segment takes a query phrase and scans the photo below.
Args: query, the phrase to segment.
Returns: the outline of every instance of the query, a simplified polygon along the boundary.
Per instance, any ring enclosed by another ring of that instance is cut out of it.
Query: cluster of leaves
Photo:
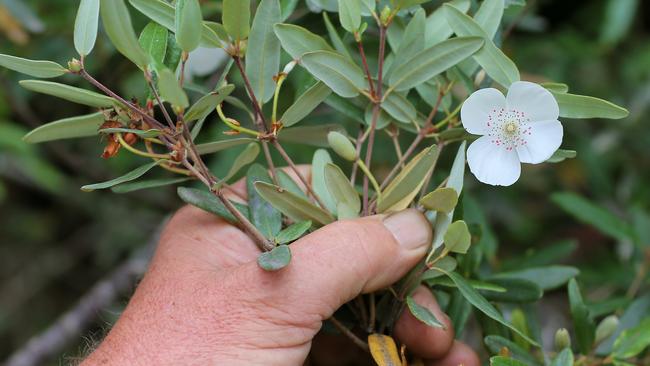
[[[432,248],[421,268],[396,293],[382,292],[377,311],[380,329],[390,328],[397,314],[405,308],[429,326],[442,326],[435,316],[408,296],[415,282],[429,284],[452,319],[459,336],[474,313],[486,335],[485,346],[498,356],[491,358],[493,365],[542,365],[545,359],[539,347],[542,343],[532,305],[546,292],[567,284],[577,346],[584,362],[595,352],[614,364],[636,357],[648,346],[648,321],[630,329],[630,321],[637,323],[648,306],[615,324],[609,317],[595,327],[593,311],[586,306],[574,278],[579,273],[574,267],[550,265],[559,253],[567,253],[567,244],[550,247],[505,272],[493,273],[483,271],[492,235],[477,204],[462,197],[466,141],[473,139],[460,126],[457,115],[464,98],[480,87],[495,83],[505,88],[521,78],[517,66],[497,47],[504,9],[513,1],[485,0],[478,7],[469,0],[452,0],[429,11],[428,1],[414,0],[379,1],[307,0],[310,10],[321,12],[329,40],[302,27],[284,22],[294,11],[297,1],[262,0],[252,17],[250,1],[223,0],[222,23],[204,21],[198,1],[128,0],[131,6],[152,20],[136,38],[125,1],[81,0],[76,23],[74,43],[81,59],[64,67],[52,61],[36,61],[0,54],[0,65],[40,79],[85,72],[84,63],[94,46],[101,16],[104,31],[118,51],[140,68],[151,87],[146,113],[152,118],[155,103],[166,114],[162,100],[173,107],[177,129],[191,125],[190,138],[197,138],[208,116],[215,110],[231,134],[250,135],[193,145],[199,156],[247,145],[219,180],[208,184],[209,191],[192,188],[178,188],[180,199],[238,224],[247,219],[272,247],[258,258],[261,267],[270,271],[280,270],[291,262],[290,243],[317,228],[335,221],[372,213],[384,213],[415,206],[425,211],[435,230]],[[149,146],[179,132],[143,123],[136,106],[123,99],[49,81],[25,80],[20,84],[27,89],[102,110],[97,113],[55,121],[38,128],[24,138],[30,143],[100,135],[117,138],[123,148],[153,160],[119,178],[81,188],[86,191],[111,188],[118,194],[179,183],[199,177],[190,170],[164,179],[138,180],[152,169],[161,166],[178,174],[172,151],[161,153],[138,150],[120,140],[130,135]],[[300,142],[330,148],[364,174],[366,188],[359,187],[332,158],[327,149],[318,149],[312,157],[312,182],[297,181],[283,171],[253,163],[245,174],[249,193],[247,204],[227,201],[213,192],[223,190],[243,168],[254,162],[267,143]],[[360,148],[378,130],[393,136],[399,131],[416,135],[416,141],[380,186]],[[213,90],[205,90],[194,100],[186,91],[195,85],[183,84],[185,62],[198,47],[222,48],[231,56]],[[549,82],[543,84],[557,98],[562,118],[623,118],[628,111],[604,100],[568,93],[567,85]],[[627,226],[570,194],[553,197],[565,209],[623,241],[636,236]],[[226,116],[220,105],[225,102],[248,111],[245,103],[230,96],[236,86],[227,83],[233,64],[239,68],[253,105],[251,126]],[[323,103],[357,123],[351,126],[364,131],[354,147],[343,124],[300,126]],[[303,91],[278,118],[282,84],[301,67],[309,75]],[[430,180],[443,148],[460,141],[451,169],[437,189],[429,190]],[[403,365],[391,337],[371,333],[368,340],[372,354],[392,354],[392,364]],[[391,52],[379,51],[376,76],[371,75],[362,41],[379,32],[381,50],[387,42]],[[554,365],[573,365],[574,355],[560,331]],[[575,157],[575,151],[561,150],[551,159],[552,163]],[[342,37],[327,13],[336,13],[346,34]],[[105,128],[105,121],[116,118],[122,126]],[[434,142],[412,157],[422,141]],[[266,125],[264,105],[272,117]],[[289,60],[281,73],[280,66],[282,59]],[[388,362],[377,356],[377,363]]]

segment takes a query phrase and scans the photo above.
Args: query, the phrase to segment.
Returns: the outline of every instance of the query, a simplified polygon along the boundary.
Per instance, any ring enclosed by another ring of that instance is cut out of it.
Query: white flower
[[[538,164],[548,160],[561,144],[563,136],[563,128],[559,120],[559,106],[552,94],[546,89],[535,83],[520,81],[512,84],[506,98],[498,89],[489,88],[476,91],[464,102],[461,111],[462,124],[469,133],[482,136],[471,144],[467,152],[467,160],[471,171],[481,182],[492,185],[510,186],[517,181],[521,172],[520,163]]]

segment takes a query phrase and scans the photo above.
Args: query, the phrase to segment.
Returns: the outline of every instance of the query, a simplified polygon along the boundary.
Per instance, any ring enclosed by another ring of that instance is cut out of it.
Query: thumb
[[[251,263],[250,270],[255,272],[253,283],[262,287],[259,293],[275,293],[279,301],[296,310],[297,307],[309,314],[318,314],[323,318],[329,317],[336,309],[359,294],[384,288],[397,281],[402,277],[424,256],[431,241],[431,226],[423,215],[416,210],[411,209],[390,215],[380,215],[351,220],[339,221],[321,228],[291,245],[293,258],[290,265],[279,272],[271,273],[260,270],[255,263]]]

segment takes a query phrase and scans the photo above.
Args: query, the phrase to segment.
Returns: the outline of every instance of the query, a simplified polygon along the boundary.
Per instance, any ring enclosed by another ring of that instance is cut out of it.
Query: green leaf
[[[299,122],[307,116],[324,101],[327,97],[331,95],[332,90],[325,84],[319,81],[302,94],[298,98],[284,113],[279,121],[286,127],[289,127]]]
[[[275,33],[281,43],[283,49],[295,60],[299,60],[306,53],[320,50],[329,51],[333,51],[332,47],[321,37],[313,33],[302,27],[290,24],[275,24],[274,29]]]
[[[498,273],[491,277],[491,279],[521,279],[530,281],[536,284],[543,290],[552,290],[564,285],[571,279],[579,274],[579,270],[574,267],[558,265],[552,265],[554,266],[528,268],[517,271],[505,272]]]
[[[447,187],[442,187],[444,188],[439,188],[431,192],[420,199],[419,204],[428,210],[432,210],[448,214],[453,211],[456,206],[458,202],[458,193],[453,188]]]
[[[199,208],[205,211],[216,215],[233,224],[237,223],[238,221],[228,210],[221,201],[213,193],[203,190],[183,187],[179,187],[177,190],[178,195],[181,199],[184,202]],[[231,202],[240,213],[247,218],[249,218],[249,211],[247,206],[235,202]]]
[[[292,127],[282,131],[279,135],[279,140],[282,142],[288,142],[320,147],[329,147],[328,136],[329,132],[336,131],[345,134],[347,133],[343,127],[339,124],[324,124],[326,125]]]
[[[298,183],[288,174],[283,170],[276,170],[277,179],[278,181],[278,185],[282,188],[300,197],[307,199],[308,197]],[[312,166],[312,186],[313,184],[313,164]]]
[[[266,168],[259,164],[253,164],[248,170],[246,177],[248,196],[248,204],[251,216],[251,223],[267,238],[274,238],[282,228],[282,214],[261,197],[254,186],[255,182],[273,183]]]
[[[76,17],[74,29],[74,42],[75,48],[79,54],[83,57],[90,54],[95,44],[97,36],[99,16],[100,0],[81,0]]]
[[[425,13],[424,9],[419,9],[415,14],[405,29],[400,41],[398,48],[393,51],[394,55],[398,55],[388,69],[383,79],[389,80],[395,69],[402,65],[406,62],[411,60],[414,56],[424,49],[425,29]]]
[[[388,113],[392,117],[396,120],[403,123],[412,124],[415,120],[417,116],[417,111],[415,107],[411,104],[407,98],[402,95],[398,93],[391,93],[386,95],[386,97],[381,105],[382,109]]]
[[[352,214],[352,216],[348,215],[344,218],[357,217],[361,209],[361,201],[358,193],[340,168],[332,163],[329,163],[325,165],[324,173],[326,188],[334,199],[338,208],[342,204],[346,205],[348,212]],[[339,212],[339,220],[341,218]]]
[[[175,32],[176,30],[175,17],[175,7],[161,0],[129,0],[131,5],[147,17],[156,22],[170,31]],[[220,24],[212,22],[203,22],[201,33],[201,46],[212,48],[221,48],[221,42],[220,38],[216,33],[209,25],[220,27]]]
[[[97,131],[102,134],[123,133],[132,133],[142,138],[151,138],[159,136],[162,134],[162,131],[158,129],[140,130],[136,129],[122,128],[105,128]]]
[[[626,309],[620,319],[619,325],[614,335],[602,343],[598,348],[596,352],[599,355],[609,355],[612,351],[614,342],[623,331],[629,328],[631,328],[641,323],[642,320],[647,316],[650,311],[650,294],[646,294],[634,300]]]
[[[410,312],[415,318],[419,320],[423,323],[431,327],[445,329],[445,327],[435,316],[430,310],[416,303],[412,296],[407,296],[406,301],[407,306]]]
[[[638,0],[608,0],[605,12],[605,18],[601,27],[600,42],[609,45],[613,45],[623,40],[628,33],[636,18],[640,3]]]
[[[139,40],[140,45],[143,49],[151,58],[153,62],[154,69],[156,68],[156,64],[160,65],[164,64],[165,58],[167,54],[168,40],[169,33],[167,29],[156,23],[151,20],[140,33]]]
[[[338,31],[331,22],[327,12],[323,12],[323,17],[328,33],[330,40],[337,52],[349,58],[351,58],[350,54],[347,47],[342,40],[338,33]]]
[[[354,63],[345,57],[337,53],[329,51],[306,52],[302,57],[302,65],[316,78],[322,81],[337,94],[346,98],[351,98],[357,96],[359,92],[364,90],[366,85],[366,80],[362,70]]]
[[[410,161],[387,187],[383,191],[377,205],[377,212],[381,213],[391,211],[400,211],[407,207],[415,197],[424,183],[425,178],[431,171],[438,156],[438,150],[434,145],[421,152]]]
[[[502,287],[488,282],[471,279],[466,280],[468,285],[470,285],[473,289],[482,291],[500,293],[504,293],[508,290]],[[435,277],[429,278],[426,282],[431,286],[442,286],[446,287],[457,288],[457,284],[447,277]],[[444,268],[436,266],[437,269],[432,270],[437,271],[442,274],[441,270],[445,272]]]
[[[298,0],[280,0],[281,3],[282,21],[285,21],[294,11],[295,10],[298,3]]]
[[[343,98],[335,94],[331,94],[325,101],[325,105],[326,104],[342,114],[343,116],[360,123],[364,123],[369,124],[365,121],[364,114],[361,107],[355,104],[352,99]]]
[[[344,29],[351,33],[356,33],[361,25],[361,7],[360,0],[338,0],[339,19],[341,24]]]
[[[75,103],[96,108],[108,108],[113,106],[118,103],[113,98],[91,91],[63,84],[53,82],[38,80],[23,80],[18,83],[26,89],[35,92],[53,96]]]
[[[255,187],[262,197],[287,216],[294,221],[311,221],[320,226],[326,225],[334,221],[329,213],[305,199],[288,191],[274,185],[261,182],[256,182]]]
[[[650,317],[646,317],[639,325],[624,331],[621,334],[615,341],[612,356],[623,359],[634,357],[642,352],[650,346]]]
[[[514,82],[520,80],[519,72],[516,66],[492,41],[478,23],[471,18],[454,7],[444,3],[445,13],[450,26],[459,37],[468,37],[470,36],[483,37],[485,42],[482,48],[474,54],[474,58],[490,77],[500,84],[506,87],[510,86]]]
[[[490,358],[490,366],[527,366],[527,364],[517,360],[517,359],[512,358],[504,356],[495,356]]]
[[[601,232],[610,236],[618,240],[628,240],[633,238],[633,230],[630,225],[608,210],[593,203],[571,192],[561,192],[552,194],[551,199],[564,210],[583,223],[590,225]]]
[[[200,4],[198,0],[176,0],[175,17],[175,31],[177,43],[185,52],[189,53],[198,47],[201,40],[203,21]]]
[[[140,181],[131,183],[121,184],[117,186],[110,188],[114,193],[123,194],[141,190],[154,188],[158,188],[170,185],[174,185],[180,183],[192,180],[194,178],[186,177],[182,177],[180,178],[168,178],[148,180]]]
[[[490,278],[489,281],[494,284],[506,289],[506,291],[501,293],[493,293],[495,292],[484,293],[486,299],[490,301],[510,303],[526,303],[538,301],[543,295],[543,290],[535,283],[528,280],[517,278]]]
[[[41,78],[52,78],[61,76],[67,73],[67,69],[55,62],[42,60],[31,60],[4,54],[0,54],[0,66],[4,67],[11,70],[34,77]]]
[[[499,28],[504,12],[504,0],[484,0],[474,16],[474,20],[478,23],[486,34],[488,38],[493,39]]]
[[[286,244],[294,241],[300,238],[310,229],[312,225],[312,221],[302,221],[293,224],[278,233],[274,240],[279,244]]]
[[[205,118],[221,104],[227,96],[234,92],[235,87],[232,83],[219,88],[219,89],[203,96],[189,109],[185,115],[185,121],[188,122],[196,120],[201,120]]]
[[[118,51],[142,69],[145,69],[149,63],[149,57],[142,49],[139,44],[133,29],[130,15],[125,5],[123,0],[113,0],[109,1],[101,1],[100,12],[105,31],[111,41]]]
[[[429,1],[430,0],[391,0],[391,2],[397,10],[407,9],[413,6]]]
[[[246,71],[249,78],[254,93],[262,105],[267,102],[273,97],[276,84],[273,78],[279,73],[281,45],[273,30],[273,25],[281,21],[281,14],[280,5],[278,0],[262,0],[259,5],[256,12],[248,42],[246,56]]]
[[[626,117],[630,114],[628,110],[608,101],[593,97],[587,96],[564,93],[559,93],[551,91],[560,106],[560,117],[580,119],[598,118],[609,119],[621,119]]]
[[[462,142],[455,157],[446,186],[446,187],[453,188],[457,193],[460,196],[463,187],[466,162],[466,155],[465,151],[466,147],[466,142]],[[430,260],[435,250],[443,244],[444,240],[444,235],[453,218],[453,211],[447,214],[437,213],[434,224],[434,235],[432,245],[432,250],[427,258],[427,262]]]
[[[448,228],[444,236],[444,241],[446,248],[450,251],[455,253],[466,254],[471,244],[471,235],[468,228],[466,223],[462,219],[451,224]]]
[[[325,175],[325,169],[328,164],[332,163],[332,159],[327,150],[323,149],[319,149],[315,151],[312,160],[312,166],[311,170],[312,176],[312,188],[316,194],[325,205],[327,207],[323,207],[329,211],[329,212],[336,213],[337,209],[337,203],[327,186]]]
[[[239,154],[233,163],[227,174],[222,179],[219,183],[224,183],[228,181],[244,167],[254,162],[261,151],[258,142],[252,142]]]
[[[505,326],[520,336],[532,345],[539,346],[536,342],[515,328],[506,321],[498,310],[473,288],[468,284],[464,278],[455,272],[446,272],[445,274],[455,283],[458,289],[466,300],[483,313],[489,317]]]
[[[223,0],[222,19],[222,23],[229,35],[235,40],[242,40],[247,38],[250,30],[250,0]]]
[[[190,104],[186,94],[179,84],[175,74],[171,70],[164,68],[159,71],[159,82],[158,80],[159,91],[162,98],[171,104],[176,108],[184,109]]]
[[[567,150],[559,149],[545,162],[552,163],[558,163],[563,161],[567,159],[572,159],[576,157],[578,153],[574,150]]]
[[[102,112],[58,120],[44,125],[37,128],[28,133],[23,139],[27,143],[38,143],[56,140],[76,138],[94,136],[98,135],[98,128],[105,122],[105,118]]]
[[[425,47],[428,48],[450,37],[453,33],[453,31],[449,25],[445,17],[444,8],[440,6],[426,18],[425,30]],[[470,0],[452,0],[445,3],[456,8],[463,13],[466,13],[470,7]]]
[[[105,189],[110,188],[117,185],[135,180],[139,178],[145,174],[150,170],[156,166],[166,161],[155,161],[139,167],[124,175],[120,177],[105,182],[87,185],[81,187],[81,190],[85,192],[90,192],[96,190]]]
[[[568,294],[570,306],[570,310],[573,322],[578,349],[584,354],[589,353],[594,343],[595,331],[595,324],[589,313],[588,307],[584,304],[580,290],[575,279],[570,279],[568,286]]]
[[[574,366],[574,356],[572,351],[570,348],[566,348],[560,352],[553,360],[551,363],[551,366]]]
[[[424,272],[421,278],[422,281],[426,281],[434,279],[443,276],[443,272],[439,271],[433,268],[439,268],[446,272],[454,271],[457,267],[458,263],[452,256],[446,256],[431,265],[431,268]]]
[[[285,245],[280,245],[275,248],[271,251],[260,254],[257,260],[259,267],[266,271],[272,272],[280,270],[285,267],[290,263],[291,259],[291,252],[289,246]]]
[[[483,38],[477,37],[459,37],[443,41],[415,55],[408,61],[396,68],[389,81],[390,86],[398,91],[408,90],[428,80],[454,66],[460,62],[478,51],[483,46],[484,42]]]
[[[484,338],[484,342],[491,354],[499,354],[503,348],[507,349],[511,355],[511,357],[516,359],[524,363],[529,366],[536,366],[541,364],[536,358],[532,356],[528,350],[520,346],[514,342],[498,335],[489,335]]]
[[[196,147],[199,154],[202,155],[210,154],[225,150],[229,148],[238,146],[256,141],[256,139],[250,138],[234,138],[230,139],[221,141],[216,141],[202,144],[198,144]]]
[[[541,83],[540,85],[552,92],[559,93],[566,93],[570,90],[567,84],[560,83],[546,82],[545,83]]]

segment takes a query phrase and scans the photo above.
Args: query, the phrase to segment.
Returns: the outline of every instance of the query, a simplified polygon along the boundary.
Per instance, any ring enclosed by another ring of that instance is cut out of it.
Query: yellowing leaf
[[[396,344],[392,337],[381,334],[370,334],[368,337],[368,342],[371,354],[378,366],[403,366],[402,362],[400,358]]]

